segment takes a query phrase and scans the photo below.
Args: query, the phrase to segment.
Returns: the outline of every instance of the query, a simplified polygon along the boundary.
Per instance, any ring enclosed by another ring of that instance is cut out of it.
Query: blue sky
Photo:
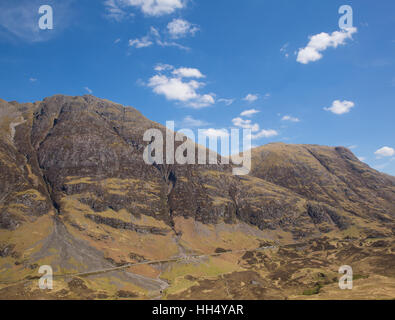
[[[91,93],[96,96],[135,107],[150,119],[163,124],[168,120],[176,121],[177,128],[188,127],[220,130],[247,127],[253,129],[255,146],[273,142],[300,143],[350,147],[355,154],[375,169],[395,175],[395,136],[394,132],[395,104],[395,2],[391,0],[374,1],[300,0],[96,0],[1,0],[0,8],[0,99],[24,102],[36,101],[55,94],[80,95]],[[48,4],[53,8],[53,30],[38,29],[39,7]],[[353,27],[342,31],[339,27],[339,8],[344,4],[353,8]]]

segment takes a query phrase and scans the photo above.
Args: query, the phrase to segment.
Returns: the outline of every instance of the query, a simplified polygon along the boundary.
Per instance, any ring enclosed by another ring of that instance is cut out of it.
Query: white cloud
[[[173,41],[171,41],[163,40],[162,37],[157,29],[153,27],[151,27],[150,32],[153,37],[154,37],[156,44],[162,47],[176,47],[183,50],[189,50],[191,49],[187,47]]]
[[[212,94],[209,94],[199,95],[197,99],[194,100],[189,102],[188,105],[193,108],[198,109],[202,108],[207,107],[214,104],[215,102],[214,94],[210,93]]]
[[[33,82],[37,82],[38,79],[32,77],[28,79],[30,80],[28,81]]]
[[[154,27],[151,26],[150,31],[150,36],[152,36],[153,37],[156,44],[162,47],[176,47],[183,50],[190,50],[190,48],[184,46],[172,41],[163,40],[161,35],[159,31]]]
[[[387,146],[385,146],[376,151],[375,154],[378,158],[386,157],[390,157],[395,155],[395,149]]]
[[[173,74],[174,75],[183,78],[201,78],[205,77],[198,69],[194,68],[183,68],[185,67],[176,69],[172,72]]]
[[[310,62],[312,62],[320,60],[323,56],[320,52],[315,49],[311,47],[305,47],[307,48],[300,49],[298,54],[297,61],[303,64],[307,64]]]
[[[268,129],[260,129],[260,126],[256,123],[252,123],[252,121],[250,120],[245,120],[239,117],[233,119],[232,122],[236,127],[239,127],[245,129],[250,129],[252,133],[251,134],[251,138],[252,140],[256,140],[262,138],[268,138],[273,137],[278,135],[278,133],[276,130]]]
[[[177,9],[181,9],[185,7],[187,1],[183,0],[122,0],[127,4],[133,6],[139,7],[144,14],[152,16],[159,16],[163,15],[170,14],[177,10]]]
[[[331,34],[323,32],[322,33],[311,36],[308,45],[304,48],[299,49],[297,57],[297,62],[304,64],[308,64],[310,62],[318,61],[323,57],[322,52],[331,47],[336,48],[340,45],[344,45],[347,39],[352,39],[352,35],[357,32],[357,28],[353,27],[340,31],[335,31]]]
[[[293,117],[289,115],[284,115],[286,116],[283,116],[281,120],[284,121],[296,122],[300,122],[300,119],[296,117]]]
[[[246,110],[241,113],[240,115],[243,116],[249,117],[260,112],[259,110],[253,109],[249,109],[251,110]]]
[[[139,39],[134,39],[129,40],[129,46],[132,47],[139,48],[143,48],[151,46],[154,43],[148,38],[150,37],[146,36]]]
[[[191,116],[186,116],[183,120],[181,124],[181,126],[186,127],[184,128],[197,127],[203,127],[208,125],[208,123],[206,121],[195,119]]]
[[[229,134],[228,130],[224,129],[218,129],[208,128],[210,129],[202,130],[201,129],[201,133],[206,136],[209,137],[228,137],[229,135]]]
[[[122,39],[118,38],[114,41],[114,44],[116,44],[120,42],[121,40]]]
[[[162,47],[174,47],[178,48],[182,50],[189,51],[190,49],[191,48],[182,45],[173,41],[162,41],[161,39],[157,39],[156,42],[156,44]]]
[[[287,52],[289,44],[290,43],[286,43],[280,48],[280,52],[287,58],[289,57],[289,53]]]
[[[347,101],[345,100],[343,101],[337,100],[333,102],[331,107],[327,108],[324,108],[324,110],[329,111],[335,114],[340,115],[345,114],[350,112],[351,110],[355,105],[355,103],[351,101]]]
[[[243,100],[251,103],[252,102],[256,101],[257,99],[258,101],[259,96],[256,94],[248,94]]]
[[[232,123],[237,127],[239,127],[245,129],[251,129],[252,132],[256,132],[259,131],[260,128],[258,124],[253,124],[251,120],[245,120],[239,117],[237,118],[232,119]]]
[[[285,52],[286,51],[288,46],[289,46],[289,43],[285,43],[280,49],[280,52]]]
[[[192,99],[197,99],[198,95],[195,90],[203,85],[193,80],[188,82],[183,82],[183,80],[178,78],[169,78],[164,75],[154,75],[149,81],[148,86],[152,87],[155,93],[165,95],[168,100],[177,100],[185,102]]]
[[[268,99],[272,96],[271,95],[270,93],[266,93],[264,96],[264,99]]]
[[[149,33],[145,36],[141,38],[133,39],[129,40],[129,45],[130,47],[141,48],[149,47],[153,45],[154,43],[159,46],[164,47],[176,47],[183,50],[190,50],[190,48],[184,46],[173,41],[169,41],[163,40],[161,35],[159,31],[154,27],[151,26]]]
[[[169,100],[182,102],[191,107],[197,109],[209,106],[215,104],[215,96],[213,93],[203,94],[198,93],[198,90],[205,86],[205,83],[194,80],[187,81],[182,77],[186,75],[189,77],[200,75],[202,75],[198,69],[186,68],[175,69],[177,70],[185,69],[183,70],[186,72],[180,71],[180,77],[173,74],[158,74],[150,78],[147,85],[153,89],[154,93],[165,96]],[[160,65],[155,67],[156,71],[168,71],[172,69],[170,65]],[[195,70],[194,72],[190,72],[190,70]]]
[[[150,32],[154,37],[159,38],[161,37],[160,34],[159,30],[152,26],[150,28]]]
[[[358,145],[352,145],[348,147],[348,149],[353,150],[358,148]]]
[[[154,68],[154,70],[160,72],[168,70],[171,70],[175,68],[172,65],[163,63],[158,63]]]
[[[359,161],[364,162],[366,159],[366,157],[358,157],[358,159]]]
[[[224,103],[228,106],[230,106],[235,100],[236,99],[232,99],[220,98],[222,99],[218,99],[218,102]]]
[[[194,25],[187,21],[182,19],[173,19],[167,26],[168,31],[170,35],[173,39],[177,39],[188,36],[189,35],[194,36],[197,31],[199,31],[199,27],[195,25]]]
[[[94,93],[93,92],[89,87],[84,87],[85,90],[90,94]]]
[[[122,21],[127,15],[127,13],[123,8],[122,1],[118,0],[104,0],[104,4],[106,11],[106,17],[110,19],[114,20],[118,22]]]
[[[254,140],[262,138],[268,138],[273,137],[278,135],[278,132],[276,130],[268,129],[269,130],[264,129],[259,132],[251,135],[251,139]]]
[[[117,21],[121,21],[128,15],[127,8],[131,7],[135,7],[141,10],[145,15],[150,16],[160,16],[173,13],[177,10],[185,7],[188,0],[107,0],[103,2],[105,3],[107,17],[111,18]]]

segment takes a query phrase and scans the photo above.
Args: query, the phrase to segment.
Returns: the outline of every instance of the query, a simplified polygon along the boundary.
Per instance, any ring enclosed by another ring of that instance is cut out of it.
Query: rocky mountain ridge
[[[347,148],[303,145],[270,144],[252,150],[252,172],[247,176],[232,176],[232,165],[147,165],[143,160],[143,151],[148,142],[143,142],[143,134],[148,129],[155,128],[165,132],[164,127],[147,119],[135,109],[90,96],[72,97],[57,95],[35,103],[23,103],[0,101],[0,257],[3,267],[0,276],[17,280],[30,275],[36,266],[44,262],[53,264],[57,272],[64,270],[88,271],[92,269],[85,255],[91,255],[102,261],[99,266],[120,265],[139,260],[165,259],[190,253],[211,253],[220,248],[226,250],[258,247],[264,242],[291,244],[316,238],[359,239],[395,236],[395,178],[378,172],[361,162]],[[155,278],[158,270],[151,267],[133,272],[148,278]],[[70,248],[62,244],[62,238],[70,239]],[[115,276],[120,280],[129,283],[123,274]],[[56,239],[50,246],[48,239]],[[77,245],[81,240],[86,246]]]

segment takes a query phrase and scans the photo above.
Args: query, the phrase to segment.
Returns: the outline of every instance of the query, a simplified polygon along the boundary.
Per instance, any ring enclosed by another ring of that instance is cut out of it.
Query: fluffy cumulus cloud
[[[122,0],[127,4],[140,8],[143,13],[152,16],[159,16],[163,15],[170,14],[176,11],[176,10],[184,8],[186,5],[187,0]]]
[[[391,157],[395,155],[395,149],[387,146],[385,146],[376,151],[375,154],[378,158],[387,157]]]
[[[251,134],[251,138],[252,140],[256,140],[262,138],[268,138],[273,137],[278,135],[278,133],[276,130],[268,129],[260,129],[260,128],[259,124],[255,123],[254,122],[253,124],[251,120],[246,120],[239,117],[233,119],[232,122],[234,126],[245,129],[250,129],[252,133]]]
[[[240,114],[241,116],[250,117],[254,115],[255,114],[259,113],[261,111],[254,109],[249,109],[251,110],[246,110],[244,111]]]
[[[258,101],[259,96],[256,94],[248,94],[243,100],[251,103],[252,102],[256,101],[257,99]]]
[[[331,34],[329,34],[324,32],[311,36],[309,42],[305,48],[299,49],[297,56],[297,60],[299,63],[306,64],[316,61],[320,60],[323,56],[322,52],[331,47],[336,48],[341,45],[345,44],[347,39],[352,39],[352,35],[357,32],[357,28],[353,27],[339,31],[335,31]]]
[[[141,10],[145,15],[150,16],[160,16],[173,13],[177,10],[185,7],[187,3],[187,0],[105,0],[104,2],[106,9],[107,17],[111,18],[117,21],[121,21],[128,15],[127,10],[129,8],[137,8]]]
[[[270,129],[262,129],[262,130],[255,134],[252,134],[251,136],[252,140],[254,140],[262,138],[270,138],[278,135],[278,132],[276,130]]]
[[[284,115],[286,116],[283,116],[281,120],[284,121],[296,122],[300,122],[300,119],[299,118],[288,115]]]
[[[151,87],[154,93],[165,96],[167,100],[181,102],[190,107],[197,109],[209,106],[215,104],[215,95],[211,93],[202,94],[197,91],[206,85],[204,82],[200,82],[192,78],[201,78],[205,76],[197,69],[191,68],[180,68],[176,69],[169,65],[158,65],[154,68],[158,73],[149,79],[148,86]]]
[[[204,76],[198,69],[194,68],[187,68],[183,67],[181,68],[176,69],[172,72],[175,76],[179,77],[190,78],[203,78]]]
[[[255,123],[255,124],[250,120],[245,120],[239,117],[232,119],[233,126],[234,124],[237,128],[238,127],[245,129],[251,129],[252,132],[256,132],[260,129],[259,125]]]
[[[324,109],[324,110],[329,111],[335,114],[340,115],[345,114],[350,112],[351,110],[355,105],[355,103],[351,101],[347,101],[345,100],[343,101],[337,100],[333,102],[331,107],[325,108]]]
[[[278,133],[276,130],[268,129],[260,129],[259,124],[255,123],[254,122],[253,124],[251,120],[245,120],[241,118],[236,118],[232,120],[233,125],[240,128],[246,129],[250,129],[251,131],[251,140],[255,140],[263,138],[269,138],[274,137],[278,135]]]
[[[152,87],[154,92],[158,94],[164,95],[168,100],[176,100],[184,102],[189,101],[198,97],[196,90],[203,85],[195,80],[192,80],[185,83],[183,79],[177,78],[171,78],[165,75],[154,75],[149,81],[148,86]]]
[[[193,36],[198,30],[199,32],[199,27],[196,25],[194,25],[187,21],[182,19],[173,19],[172,21],[168,23],[167,28],[167,29],[169,33],[172,38],[176,39],[188,36],[189,35]]]
[[[129,40],[129,45],[130,47],[141,48],[145,48],[150,46],[154,44],[153,43],[149,38],[150,37],[146,36],[139,39],[133,39]]]
[[[189,102],[188,105],[193,108],[198,109],[210,106],[214,104],[215,102],[215,95],[211,93],[210,94],[206,94],[200,95],[195,99]]]
[[[175,68],[172,65],[159,63],[160,64],[157,64],[154,68],[155,71],[160,72],[168,70],[171,70]]]

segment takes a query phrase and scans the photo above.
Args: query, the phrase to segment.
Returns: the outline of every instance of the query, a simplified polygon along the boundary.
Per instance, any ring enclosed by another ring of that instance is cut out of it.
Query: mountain
[[[0,102],[0,298],[51,299],[85,298],[89,299],[202,298],[245,299],[309,297],[305,292],[331,297],[339,265],[351,263],[366,286],[372,281],[384,282],[392,289],[378,293],[386,299],[394,287],[395,178],[378,172],[361,162],[347,148],[306,145],[269,144],[252,150],[252,170],[248,176],[233,176],[232,165],[184,165],[146,164],[142,157],[147,143],[142,140],[145,131],[154,128],[166,135],[166,128],[146,118],[135,109],[90,96],[74,97],[58,95],[34,103]],[[50,265],[54,272],[55,289],[49,292],[38,289],[39,268],[43,265]]]

